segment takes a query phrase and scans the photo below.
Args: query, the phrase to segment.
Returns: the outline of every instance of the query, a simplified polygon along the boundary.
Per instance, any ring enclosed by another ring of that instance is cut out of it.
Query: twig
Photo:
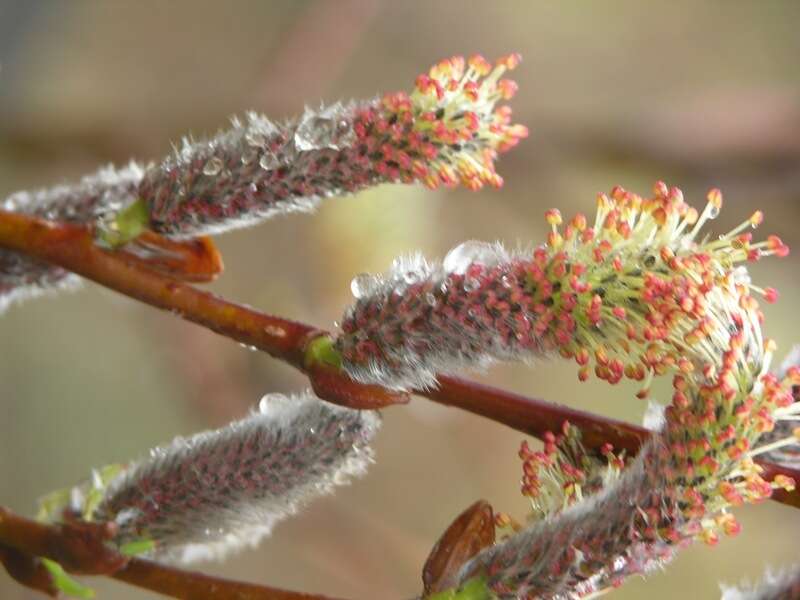
[[[210,576],[198,572],[184,570],[141,559],[132,559],[123,569],[112,575],[113,578],[146,589],[178,598],[184,598],[212,600],[337,600],[328,596],[289,591],[276,588],[241,582]]]
[[[283,590],[275,588],[233,581],[175,568],[150,561],[122,556],[105,543],[114,528],[108,524],[70,523],[59,525],[46,525],[17,515],[0,507],[0,557],[7,568],[20,565],[29,569],[36,564],[34,557],[43,556],[56,561],[71,573],[87,575],[105,575],[132,585],[177,598],[189,598],[202,600],[335,600],[330,597]],[[44,592],[49,579],[38,569],[35,573],[17,572],[29,578],[21,582]]]
[[[238,342],[255,347],[307,373],[317,395],[326,400],[357,408],[374,408],[405,402],[405,397],[377,386],[359,384],[337,370],[304,365],[305,350],[310,340],[327,335],[326,331],[301,323],[266,314],[232,302],[173,279],[127,259],[123,253],[107,251],[95,245],[91,231],[87,227],[55,223],[16,213],[0,211],[0,245],[48,261],[140,301],[171,312]],[[439,403],[463,409],[539,438],[547,431],[557,431],[566,419],[580,429],[586,446],[595,450],[606,442],[634,454],[649,434],[647,430],[627,423],[454,377],[439,376],[439,389],[414,391],[419,395]],[[757,460],[768,474],[786,474],[800,483],[800,471]],[[777,491],[772,495],[775,500],[800,508],[800,490],[791,492]]]
[[[180,316],[248,346],[254,347],[284,361],[308,374],[315,391],[326,394],[325,399],[352,407],[374,408],[407,401],[406,395],[391,392],[378,386],[364,386],[333,370],[316,365],[306,370],[304,363],[304,351],[308,342],[326,333],[311,326],[262,313],[195,288],[147,267],[124,253],[104,250],[96,245],[91,231],[85,226],[55,223],[20,214],[0,211],[0,245],[60,266],[130,297]]]
[[[52,597],[57,597],[58,591],[54,585],[50,574],[40,559],[28,555],[13,548],[0,544],[0,561],[10,576],[16,581],[22,585]]]

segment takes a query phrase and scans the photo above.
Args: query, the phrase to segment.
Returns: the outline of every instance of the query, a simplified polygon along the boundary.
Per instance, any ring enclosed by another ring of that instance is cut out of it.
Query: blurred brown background
[[[215,132],[231,115],[254,107],[278,118],[300,112],[304,105],[411,87],[415,76],[443,56],[481,52],[491,58],[517,49],[525,59],[514,75],[521,89],[513,104],[517,121],[530,126],[532,136],[498,165],[507,183],[503,190],[429,192],[419,187],[386,186],[357,197],[328,201],[315,216],[294,216],[219,238],[228,269],[212,289],[265,310],[330,328],[349,299],[349,281],[357,272],[385,270],[395,255],[418,249],[437,257],[463,239],[505,239],[510,245],[543,239],[542,212],[556,205],[566,214],[593,209],[594,194],[617,183],[645,192],[657,177],[682,187],[688,199],[701,206],[707,188],[718,185],[726,194],[726,209],[715,226],[721,232],[761,207],[767,215],[766,228],[800,249],[800,35],[800,5],[794,0],[767,2],[488,2],[368,0],[117,2],[0,0],[0,194],[74,179],[104,163],[161,157],[181,134]],[[0,319],[0,503],[30,513],[39,495],[83,478],[91,467],[134,457],[173,436],[219,425],[243,413],[266,392],[296,390],[306,384],[298,374],[260,354],[88,283],[81,292],[15,307]],[[389,410],[377,445],[378,461],[369,476],[280,526],[261,548],[207,569],[227,576],[360,600],[409,598],[419,591],[420,568],[434,540],[459,511],[480,496],[521,517],[526,505],[519,493],[518,432],[416,399],[410,407]],[[647,582],[632,581],[612,595],[618,599],[718,598],[717,582],[759,576],[766,564],[779,566],[796,559],[800,512],[769,503],[739,511],[744,533],[714,549],[697,545]],[[557,361],[532,367],[501,365],[482,377],[497,385],[639,422],[644,408],[629,389],[577,383],[574,366]],[[800,294],[797,252],[788,259],[757,264],[756,277],[781,289],[781,302],[767,310],[767,329],[783,350],[799,339],[796,312]],[[102,598],[135,599],[155,597],[105,580],[91,580]],[[0,598],[14,600],[31,597],[0,574]]]

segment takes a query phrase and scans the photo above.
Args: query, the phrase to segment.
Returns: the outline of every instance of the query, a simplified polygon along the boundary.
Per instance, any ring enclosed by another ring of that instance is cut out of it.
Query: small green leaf
[[[103,245],[110,248],[118,248],[138,237],[149,226],[149,211],[145,202],[139,199],[119,213],[112,221],[98,225],[97,240]]]
[[[71,597],[86,599],[94,598],[95,594],[93,590],[81,584],[68,575],[61,566],[56,562],[46,558],[41,558],[43,564],[50,574],[54,585],[58,590]]]
[[[488,588],[486,578],[482,577],[476,577],[466,582],[461,588],[448,590],[436,593],[426,598],[426,600],[491,600],[495,597]]]
[[[148,552],[154,549],[156,545],[154,540],[143,539],[130,542],[124,544],[119,547],[119,551],[122,555],[132,557]]]
[[[307,367],[315,364],[324,364],[333,367],[337,369],[341,368],[342,360],[340,353],[333,347],[333,339],[327,336],[320,336],[308,343],[305,353],[305,364]]]

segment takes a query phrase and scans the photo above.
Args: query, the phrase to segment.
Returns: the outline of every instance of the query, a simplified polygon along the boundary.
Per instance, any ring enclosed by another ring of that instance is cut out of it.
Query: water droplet
[[[207,176],[214,176],[220,173],[224,165],[223,161],[218,157],[213,157],[207,161],[203,169],[203,174]]]
[[[428,305],[433,306],[436,304],[436,298],[434,294],[430,292],[425,295],[425,300]]]
[[[284,396],[280,394],[274,393],[263,395],[258,404],[258,411],[263,414],[267,414],[274,406],[284,400]]]
[[[421,277],[419,273],[412,271],[408,271],[403,274],[402,278],[407,285],[412,285],[420,281]]]
[[[467,292],[472,292],[476,290],[480,287],[480,281],[475,278],[467,278],[464,283],[464,290]]]
[[[501,277],[501,283],[503,287],[508,289],[512,287],[517,284],[517,279],[514,275],[510,274],[506,274]]]
[[[452,249],[445,257],[443,263],[443,268],[450,273],[459,274],[464,274],[472,263],[477,263],[493,267],[500,259],[496,248],[489,244],[484,242],[474,241],[467,241]]]
[[[344,109],[340,103],[336,103],[320,111],[312,111],[307,108],[295,129],[294,136],[294,143],[297,150],[302,152],[315,150],[323,148],[329,148],[339,150],[352,144],[355,138],[355,133],[346,120],[339,118]]]
[[[279,161],[277,157],[274,153],[269,150],[266,150],[259,160],[259,165],[265,170],[273,170],[279,165]]]
[[[381,281],[377,278],[367,273],[362,273],[354,277],[351,282],[351,291],[355,299],[360,299],[375,293],[380,286]]]
[[[720,213],[720,208],[713,205],[709,207],[708,214],[708,218],[710,219],[714,219],[718,217]]]

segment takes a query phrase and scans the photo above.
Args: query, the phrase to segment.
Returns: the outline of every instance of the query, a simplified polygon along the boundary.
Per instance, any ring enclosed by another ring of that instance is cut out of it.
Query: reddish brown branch
[[[440,388],[420,393],[438,403],[459,408],[504,424],[514,429],[540,439],[545,432],[558,432],[566,419],[581,430],[583,443],[590,448],[598,448],[607,442],[613,444],[617,450],[624,449],[631,453],[637,452],[642,443],[649,436],[649,432],[641,427],[582,411],[559,404],[528,397],[455,377],[439,376]]]
[[[25,215],[0,211],[0,245],[60,266],[123,294],[175,314],[243,344],[257,348],[304,371],[304,351],[307,343],[326,332],[304,324],[261,313],[245,306],[229,302],[213,294],[202,291],[148,267],[138,259],[123,252],[108,251],[97,246],[90,230],[84,226],[57,224]],[[334,371],[316,366],[307,373],[316,392],[332,402],[360,408],[374,408],[407,401],[406,396],[388,391],[381,387],[360,385]]]
[[[330,597],[283,590],[270,587],[233,581],[184,570],[141,559],[129,559],[117,553],[105,543],[113,533],[113,524],[69,523],[61,525],[47,525],[20,516],[0,507],[0,559],[13,577],[22,583],[40,591],[53,592],[50,579],[35,557],[43,556],[56,561],[70,573],[88,575],[106,575],[133,585],[173,597],[206,600],[335,600]]]
[[[318,366],[307,369],[304,363],[304,351],[309,341],[328,332],[304,324],[273,316],[230,302],[132,262],[124,253],[106,251],[95,245],[90,231],[85,227],[53,223],[25,215],[0,211],[0,245],[51,262],[119,292],[161,309],[167,310],[229,338],[257,348],[307,373],[317,395],[327,400],[350,406],[372,408],[405,401],[403,397],[378,387],[359,384],[338,371]],[[524,433],[540,438],[545,432],[558,430],[567,419],[582,431],[584,443],[591,448],[598,448],[605,442],[634,454],[650,433],[641,427],[454,377],[440,376],[440,388],[415,392],[439,403],[459,408],[504,424]],[[762,462],[768,474],[786,474],[800,483],[800,471]],[[775,500],[800,507],[800,491],[774,493]]]
[[[178,598],[210,600],[336,600],[332,597],[296,592],[209,576],[198,572],[183,570],[141,559],[132,559],[123,569],[112,575],[113,578],[146,589]]]
[[[58,597],[58,591],[54,585],[50,574],[40,559],[28,555],[13,548],[0,544],[0,560],[9,575],[16,581],[22,585],[51,597]]]
[[[320,332],[311,327],[260,313],[243,306],[230,303],[145,267],[142,263],[120,252],[107,251],[95,245],[92,234],[86,227],[66,224],[57,224],[15,213],[1,212],[0,217],[0,245],[13,249],[57,265],[145,303],[167,310],[244,344],[256,347],[301,369],[303,358],[302,350],[307,340]]]
[[[605,443],[611,443],[616,450],[624,450],[634,455],[651,434],[647,429],[635,425],[538,399],[532,398],[454,377],[439,376],[440,385],[439,389],[419,393],[439,403],[459,408],[504,424],[516,430],[540,438],[547,431],[559,431],[565,419],[581,430],[583,443],[589,448],[597,450]],[[800,485],[800,470],[757,459],[754,461],[764,469],[762,476],[769,482],[778,474],[791,478]],[[790,492],[779,489],[773,491],[771,499],[800,509],[800,490],[796,489]]]

